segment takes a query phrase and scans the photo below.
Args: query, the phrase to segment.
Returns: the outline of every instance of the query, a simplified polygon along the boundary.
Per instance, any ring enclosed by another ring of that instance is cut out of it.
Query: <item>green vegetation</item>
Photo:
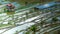
[[[31,34],[29,33],[34,34],[35,34],[37,30],[37,26],[34,25],[29,28],[28,29],[27,33],[26,31],[25,34]]]
[[[19,9],[24,9],[32,6],[36,4],[31,4],[29,5],[20,7]]]
[[[0,28],[7,26],[10,26],[10,24],[0,24]]]
[[[12,0],[14,1],[10,0],[12,2],[17,2],[21,4],[28,4],[39,3],[43,3],[53,1],[57,1],[55,0],[20,0],[16,1],[18,0]]]
[[[18,31],[17,31],[13,34],[18,34]]]
[[[52,18],[53,23],[54,22],[58,21],[57,17],[53,17],[55,18]]]

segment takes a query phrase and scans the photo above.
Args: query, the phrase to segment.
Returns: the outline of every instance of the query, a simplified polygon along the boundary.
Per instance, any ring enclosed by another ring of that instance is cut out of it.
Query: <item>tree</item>
[[[45,21],[42,21],[41,20],[40,25],[42,28],[44,23],[45,25]]]
[[[35,34],[36,34],[37,28],[37,26],[33,25],[29,28],[28,27],[28,31],[24,34],[32,34],[30,33]]]
[[[53,17],[55,18],[52,18],[53,23],[54,22],[58,21],[57,17]]]
[[[31,34],[35,34],[36,32],[37,27],[34,25],[29,29],[34,32]]]
[[[30,31],[28,31],[23,34],[30,34]]]
[[[25,6],[28,5],[28,2],[25,2]]]
[[[17,31],[13,34],[18,34],[18,31]]]
[[[57,17],[56,17],[52,18],[52,20],[54,22],[51,22],[51,26],[56,25],[57,20],[58,21]],[[54,24],[53,25],[53,23],[54,23]]]

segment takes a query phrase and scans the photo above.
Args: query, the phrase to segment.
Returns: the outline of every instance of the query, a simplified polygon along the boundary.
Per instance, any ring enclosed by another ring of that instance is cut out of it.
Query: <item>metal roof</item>
[[[42,5],[37,6],[36,8],[43,9],[53,6],[57,3],[54,2],[52,2]]]

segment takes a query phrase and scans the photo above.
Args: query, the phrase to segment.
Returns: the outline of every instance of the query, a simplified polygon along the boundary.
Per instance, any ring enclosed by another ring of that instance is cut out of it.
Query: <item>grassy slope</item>
[[[16,1],[18,0],[12,0],[14,1],[10,0],[11,2],[15,2],[15,1],[19,3],[24,4],[25,2],[32,3],[37,3],[35,2],[41,3],[46,2],[55,1],[53,0],[47,0],[49,1],[45,0],[20,0]]]

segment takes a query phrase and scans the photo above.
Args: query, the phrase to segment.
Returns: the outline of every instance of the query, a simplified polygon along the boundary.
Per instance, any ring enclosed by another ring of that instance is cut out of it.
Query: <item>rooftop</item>
[[[50,3],[42,5],[37,6],[36,8],[42,9],[50,7],[55,5],[57,3],[53,2],[50,2]]]

